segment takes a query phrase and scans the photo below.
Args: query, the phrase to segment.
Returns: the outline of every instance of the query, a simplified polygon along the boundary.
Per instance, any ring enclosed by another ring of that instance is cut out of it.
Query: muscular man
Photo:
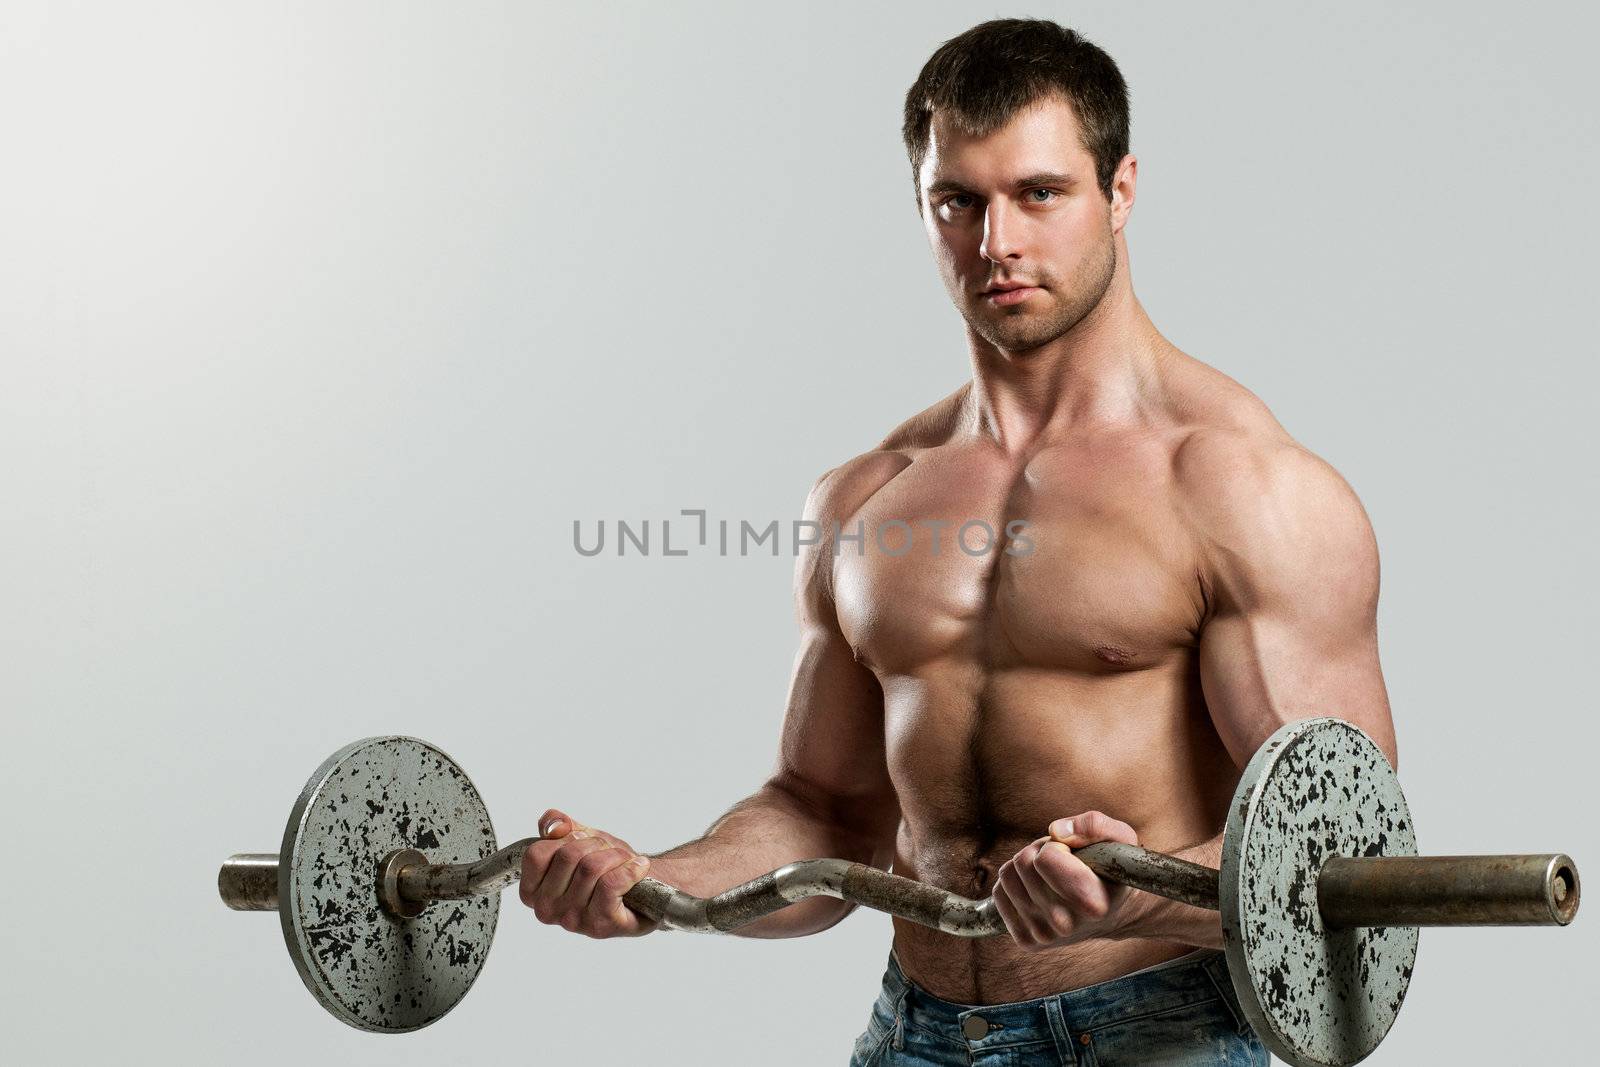
[[[888,973],[853,1063],[968,1064],[1005,1049],[1008,1063],[1193,1064],[1268,1062],[1239,1013],[1222,959],[1219,915],[1102,882],[1071,851],[1096,839],[1122,840],[1217,866],[1226,807],[1248,756],[1283,722],[1322,714],[1348,718],[1397,758],[1376,640],[1378,553],[1363,507],[1337,472],[1292,439],[1252,393],[1164,339],[1132,292],[1126,234],[1139,169],[1128,149],[1127,89],[1112,59],[1092,44],[1049,21],[994,20],[944,43],[907,94],[904,131],[922,220],[945,286],[967,324],[972,380],[816,482],[805,512],[831,534],[800,557],[795,584],[803,633],[772,778],[692,842],[644,861],[624,842],[551,809],[524,861],[521,897],[541,920],[596,937],[644,934],[653,927],[619,902],[644,873],[705,897],[800,858],[837,857],[871,864],[974,898],[992,894],[1011,936],[967,941],[897,918]],[[841,920],[851,906],[815,897],[742,928],[744,936],[785,937],[818,932]],[[955,545],[958,528],[972,520],[1019,535],[978,553]],[[839,538],[865,527],[865,544]]]

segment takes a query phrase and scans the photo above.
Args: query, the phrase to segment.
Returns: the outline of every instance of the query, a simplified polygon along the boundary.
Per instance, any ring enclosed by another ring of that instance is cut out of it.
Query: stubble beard
[[[1034,302],[1033,298],[1013,307],[1003,307],[963,305],[962,314],[971,329],[994,347],[1009,354],[1023,353],[1050,343],[1070,331],[1098,305],[1108,290],[1114,275],[1116,262],[1115,241],[1109,238],[1100,245],[1094,258],[1085,265],[1081,285],[1067,289],[1055,288],[1047,277],[1040,279],[1049,300],[1048,307],[1037,310],[1028,309],[1026,305]]]

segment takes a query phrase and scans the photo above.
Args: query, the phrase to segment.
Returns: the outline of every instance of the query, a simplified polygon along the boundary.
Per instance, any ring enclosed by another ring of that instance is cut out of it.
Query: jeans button
[[[975,1041],[984,1037],[990,1032],[990,1023],[980,1015],[973,1014],[967,1017],[962,1024],[962,1029],[965,1037]]]

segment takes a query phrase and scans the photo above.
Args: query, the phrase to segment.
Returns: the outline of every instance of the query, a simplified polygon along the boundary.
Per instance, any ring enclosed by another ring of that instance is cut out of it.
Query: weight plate
[[[499,895],[433,903],[416,918],[395,918],[379,905],[376,874],[383,858],[396,848],[417,848],[436,864],[476,860],[496,850],[495,837],[486,807],[466,774],[442,751],[413,737],[390,736],[365,739],[338,750],[312,775],[290,815],[279,855],[279,911],[286,944],[304,983],[322,1005],[347,1024],[373,1032],[398,1033],[418,1029],[441,1018],[467,993],[484,964],[498,917]]]
[[[1319,717],[1282,726],[1252,758],[1237,788],[1225,832],[1220,885],[1222,923],[1229,970],[1246,1015],[1271,1052],[1294,1067],[1340,1067],[1360,1061],[1382,1041],[1400,1010],[1414,964],[1418,940],[1417,927],[1325,930],[1317,903],[1317,876],[1325,859],[1334,856],[1416,855],[1416,841],[1406,801],[1385,755],[1363,731],[1343,720]]]

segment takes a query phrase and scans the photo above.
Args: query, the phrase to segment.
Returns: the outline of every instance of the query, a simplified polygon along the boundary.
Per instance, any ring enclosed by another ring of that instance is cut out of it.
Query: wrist
[[[1132,890],[1113,930],[1105,936],[1112,940],[1148,939],[1177,942],[1204,948],[1222,948],[1221,916],[1218,912],[1171,900],[1141,890]]]
[[[1152,909],[1162,901],[1160,897],[1140,890],[1130,889],[1122,906],[1118,911],[1112,928],[1105,936],[1111,940],[1128,940],[1158,936],[1152,929]]]
[[[676,864],[672,857],[664,855],[660,856],[641,853],[648,860],[648,864],[641,877],[653,879],[679,889],[683,888],[682,881],[675,869]]]

